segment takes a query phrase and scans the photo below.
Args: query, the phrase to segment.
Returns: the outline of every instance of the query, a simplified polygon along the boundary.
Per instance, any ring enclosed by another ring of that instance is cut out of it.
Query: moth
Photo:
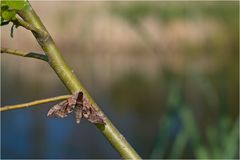
[[[83,94],[84,93],[80,91],[74,94],[66,100],[59,103],[53,106],[48,112],[47,116],[52,117],[63,118],[69,116],[67,115],[74,111],[76,115],[76,123],[80,123],[80,121],[83,117],[92,123],[97,124],[105,124],[105,117],[99,112],[95,109],[89,101],[87,97]]]

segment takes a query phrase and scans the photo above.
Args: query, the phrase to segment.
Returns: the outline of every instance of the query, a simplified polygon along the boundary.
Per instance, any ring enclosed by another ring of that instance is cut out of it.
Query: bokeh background
[[[47,28],[61,51],[66,61],[99,105],[120,131],[143,158],[239,158],[239,38],[239,2],[194,2],[190,1],[178,2],[91,2],[77,1],[73,2],[61,1],[30,2]],[[51,103],[31,108],[11,111],[1,113],[1,158],[120,158],[118,154],[99,131],[84,119],[78,126],[73,115],[63,119],[53,119],[46,116],[49,108],[56,103]],[[69,93],[50,67],[42,61],[3,54],[1,58],[1,106],[16,104]],[[42,52],[31,33],[20,27],[14,31],[14,38],[10,38],[10,26],[3,26],[1,30],[1,46],[27,51]]]

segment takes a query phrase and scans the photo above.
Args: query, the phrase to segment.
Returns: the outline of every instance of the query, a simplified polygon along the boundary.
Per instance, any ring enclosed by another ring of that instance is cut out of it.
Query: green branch
[[[70,97],[72,95],[64,95],[62,96],[55,97],[44,99],[38,100],[26,103],[14,105],[1,107],[0,110],[0,112],[5,111],[19,109],[24,108],[31,107],[42,104],[56,101],[60,100],[64,100]]]
[[[25,52],[17,50],[6,48],[1,48],[1,53],[5,53],[14,55],[19,56],[33,58],[42,60],[48,62],[48,57],[45,55],[33,52]]]
[[[48,57],[49,59],[48,63],[53,69],[64,84],[72,94],[79,91],[82,91],[89,100],[95,109],[103,114],[99,107],[94,101],[86,90],[65,62],[59,50],[55,44],[55,43],[37,15],[30,5],[28,9],[19,13],[22,19],[31,25],[49,34],[47,36],[37,35],[39,34],[34,34],[35,37],[42,48]],[[119,131],[118,131],[108,118],[106,116],[106,124],[104,125],[96,125],[98,128],[108,140],[112,145],[119,153],[122,157],[122,158],[129,159],[140,159],[140,157]]]
[[[38,34],[42,36],[46,36],[48,34],[43,30],[39,29],[36,27],[28,23],[22,19],[17,14],[16,16],[16,20],[12,22],[15,23],[13,24],[19,25],[25,28],[26,29],[36,33],[37,34]]]

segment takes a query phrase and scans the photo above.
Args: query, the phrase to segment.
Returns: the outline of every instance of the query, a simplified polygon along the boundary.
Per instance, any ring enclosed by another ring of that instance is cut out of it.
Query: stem
[[[0,108],[0,112],[5,111],[19,109],[24,108],[31,107],[42,104],[56,101],[60,100],[64,100],[70,97],[72,95],[64,95],[62,96],[55,97],[44,99],[38,100],[26,103],[14,105],[2,107]]]
[[[48,34],[44,31],[40,29],[39,29],[36,27],[28,23],[22,19],[17,15],[16,16],[16,20],[18,20],[13,22],[13,23],[17,23],[16,24],[21,26],[28,30],[32,31],[38,34],[43,36]]]
[[[6,48],[1,48],[1,53],[5,53],[14,55],[19,56],[33,58],[42,60],[48,62],[48,57],[45,55],[33,52],[25,52],[17,50]]]
[[[38,35],[33,33],[39,44],[42,48],[48,57],[49,59],[48,63],[53,69],[64,84],[72,94],[79,91],[82,91],[96,110],[103,113],[97,105],[93,100],[89,94],[76,77],[71,70],[67,65],[63,59],[61,54],[55,43],[48,32],[35,12],[29,4],[30,8],[25,11],[20,12],[19,14],[23,19],[23,20],[32,25],[42,30],[49,34],[46,36]],[[123,136],[115,127],[107,117],[105,115],[106,119],[106,124],[104,125],[96,125],[98,128],[108,140],[112,145],[119,153],[122,157],[122,158],[129,159],[140,159],[140,157],[132,147],[126,140]]]

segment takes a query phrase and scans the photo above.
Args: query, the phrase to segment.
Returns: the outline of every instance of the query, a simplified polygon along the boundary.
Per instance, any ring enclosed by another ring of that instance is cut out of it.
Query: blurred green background
[[[221,2],[195,2],[191,1],[175,2],[86,2],[82,1],[68,2],[60,1],[40,2],[31,3],[62,52],[64,57],[75,73],[96,101],[126,138],[143,158],[239,158],[239,5],[239,1]],[[75,124],[74,115],[64,119],[52,119],[46,117],[47,112],[54,103],[31,108],[5,112],[1,114],[1,152],[2,158],[120,158],[118,154],[96,128],[83,120],[80,125]],[[69,93],[48,65],[37,60],[5,55],[1,55],[1,76],[2,106],[21,103],[43,98],[60,95]],[[2,46],[27,51],[35,51],[42,52],[31,33],[20,27],[14,31],[14,39],[10,38],[10,25],[1,29]]]

